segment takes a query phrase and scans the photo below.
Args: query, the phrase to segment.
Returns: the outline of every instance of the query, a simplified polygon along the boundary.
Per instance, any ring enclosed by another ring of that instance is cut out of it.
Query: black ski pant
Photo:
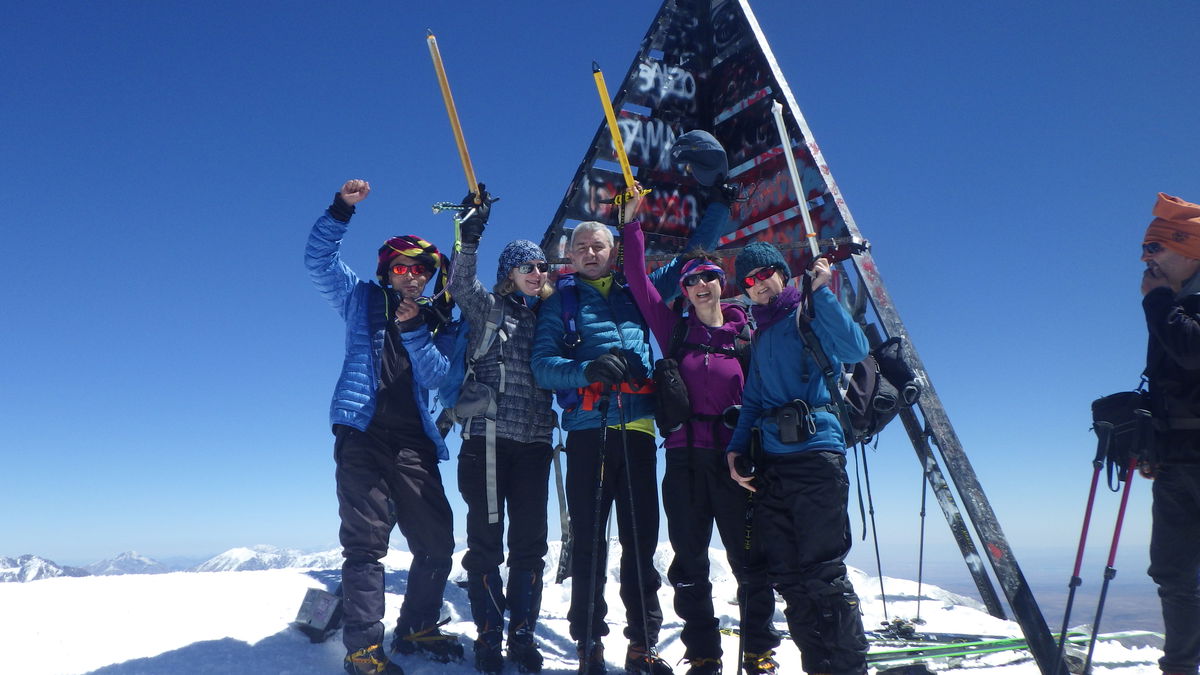
[[[681,639],[686,647],[685,658],[720,658],[722,654],[718,620],[715,615],[710,572],[709,551],[714,523],[725,549],[729,564],[738,582],[738,598],[741,614],[740,625],[746,652],[763,653],[780,645],[780,637],[772,625],[775,603],[767,572],[767,564],[761,537],[753,537],[753,527],[748,527],[747,516],[751,511],[750,493],[735,482],[729,475],[724,452],[706,448],[668,448],[662,489],[663,502],[674,559],[668,570],[668,578],[674,589],[674,608],[684,623]]]
[[[385,592],[384,568],[380,560],[387,554],[390,531],[398,524],[413,557],[396,631],[403,633],[433,624],[439,616],[454,545],[452,512],[445,494],[434,449],[412,449],[404,439],[372,427],[366,433],[343,425],[335,426],[336,483],[341,523],[339,535],[345,559],[342,570],[344,624],[342,641],[349,652],[382,642],[384,634]]]
[[[501,438],[496,439],[496,483],[499,511],[499,522],[488,523],[486,452],[486,437],[474,436],[463,441],[458,459],[459,490],[468,508],[466,523],[467,549],[462,563],[469,576],[469,593],[473,617],[480,634],[502,628],[504,608],[510,611],[510,635],[521,630],[532,631],[540,604],[541,578],[547,549],[548,526],[547,521],[548,486],[552,449],[549,443],[523,443]],[[499,567],[504,560],[505,512],[508,516],[507,540],[510,589],[508,599],[501,593]],[[516,577],[537,580],[536,584],[517,582]],[[531,591],[537,597],[524,598]]]
[[[829,673],[833,675],[863,674],[867,669],[865,658],[867,647],[862,624],[859,600],[848,578],[844,560],[850,549],[851,535],[847,511],[848,489],[845,454],[832,452],[810,451],[790,455],[769,455],[764,462],[755,513],[756,532],[761,532],[767,553],[771,579],[786,603],[785,614],[792,638],[801,652],[803,669],[808,673]]]
[[[1159,467],[1153,484],[1152,527],[1149,574],[1158,586],[1165,629],[1164,655],[1159,662],[1162,672],[1196,675],[1200,656],[1200,464],[1168,464]]]
[[[573,547],[571,562],[572,588],[568,619],[572,640],[597,639],[609,633],[605,620],[607,610],[604,593],[607,564],[607,542],[603,528],[611,507],[615,501],[619,539],[622,547],[620,566],[620,596],[626,610],[625,637],[635,644],[656,646],[662,621],[662,613],[657,594],[662,582],[652,562],[658,538],[659,512],[655,441],[653,436],[640,432],[611,429],[607,430],[607,447],[604,454],[602,492],[599,507],[600,537],[595,539],[596,517],[596,488],[601,478],[599,463],[604,429],[569,431],[566,446],[567,462],[566,491],[571,523]],[[632,505],[630,501],[631,484],[627,479],[624,443],[628,446],[628,476],[632,476]],[[595,603],[589,636],[588,606],[593,597]],[[594,596],[589,597],[593,575],[596,579]]]

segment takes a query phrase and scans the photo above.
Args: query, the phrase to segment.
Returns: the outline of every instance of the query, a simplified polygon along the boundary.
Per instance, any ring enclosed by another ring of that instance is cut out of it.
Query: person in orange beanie
[[[1149,574],[1158,586],[1165,628],[1164,654],[1159,663],[1164,674],[1196,675],[1200,661],[1200,206],[1160,192],[1142,246],[1142,261],[1146,263],[1141,285],[1149,339],[1146,373],[1155,417],[1165,428],[1146,473],[1154,476]]]

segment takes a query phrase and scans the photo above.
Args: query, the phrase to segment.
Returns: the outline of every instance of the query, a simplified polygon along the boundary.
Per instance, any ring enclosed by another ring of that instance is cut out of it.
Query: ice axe
[[[632,192],[634,188],[635,182],[615,114],[602,72],[597,62],[593,61],[592,66],[593,75],[606,119],[615,153],[622,172],[625,183],[625,190],[613,197],[612,204],[619,206],[633,197]],[[641,195],[650,194],[651,189],[641,189]]]
[[[482,203],[481,189],[475,175],[451,91],[435,36],[431,29],[427,29],[427,42],[456,144],[468,187],[468,194],[474,195],[473,202],[477,206]],[[437,202],[432,206],[435,214],[445,210],[455,211],[455,250],[459,250],[460,242],[459,223],[470,215],[471,211],[469,205],[449,202]]]

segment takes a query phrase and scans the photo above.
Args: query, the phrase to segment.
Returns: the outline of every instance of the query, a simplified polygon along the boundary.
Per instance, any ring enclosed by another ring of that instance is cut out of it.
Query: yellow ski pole
[[[622,171],[625,182],[625,191],[618,195],[614,196],[614,204],[619,205],[623,203],[632,196],[631,192],[635,182],[615,114],[603,75],[597,62],[593,61],[593,74],[610,133],[615,153]],[[641,195],[650,194],[651,189],[642,189]]]
[[[471,162],[451,91],[437,44],[436,38],[431,30],[427,29],[427,41],[451,126],[468,185],[468,192],[475,194],[475,204],[481,204],[478,183]]]

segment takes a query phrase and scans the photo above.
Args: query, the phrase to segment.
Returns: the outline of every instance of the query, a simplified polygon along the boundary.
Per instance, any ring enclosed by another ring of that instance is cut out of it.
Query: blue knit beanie
[[[776,265],[782,270],[783,278],[785,282],[790,278],[790,272],[782,253],[773,245],[764,241],[754,241],[739,252],[735,260],[735,273],[739,285],[743,285],[743,280],[753,270],[770,265]]]
[[[519,239],[507,244],[500,255],[497,267],[497,283],[501,282],[508,277],[511,270],[522,264],[534,261],[543,261],[547,259],[541,247],[529,240]]]

